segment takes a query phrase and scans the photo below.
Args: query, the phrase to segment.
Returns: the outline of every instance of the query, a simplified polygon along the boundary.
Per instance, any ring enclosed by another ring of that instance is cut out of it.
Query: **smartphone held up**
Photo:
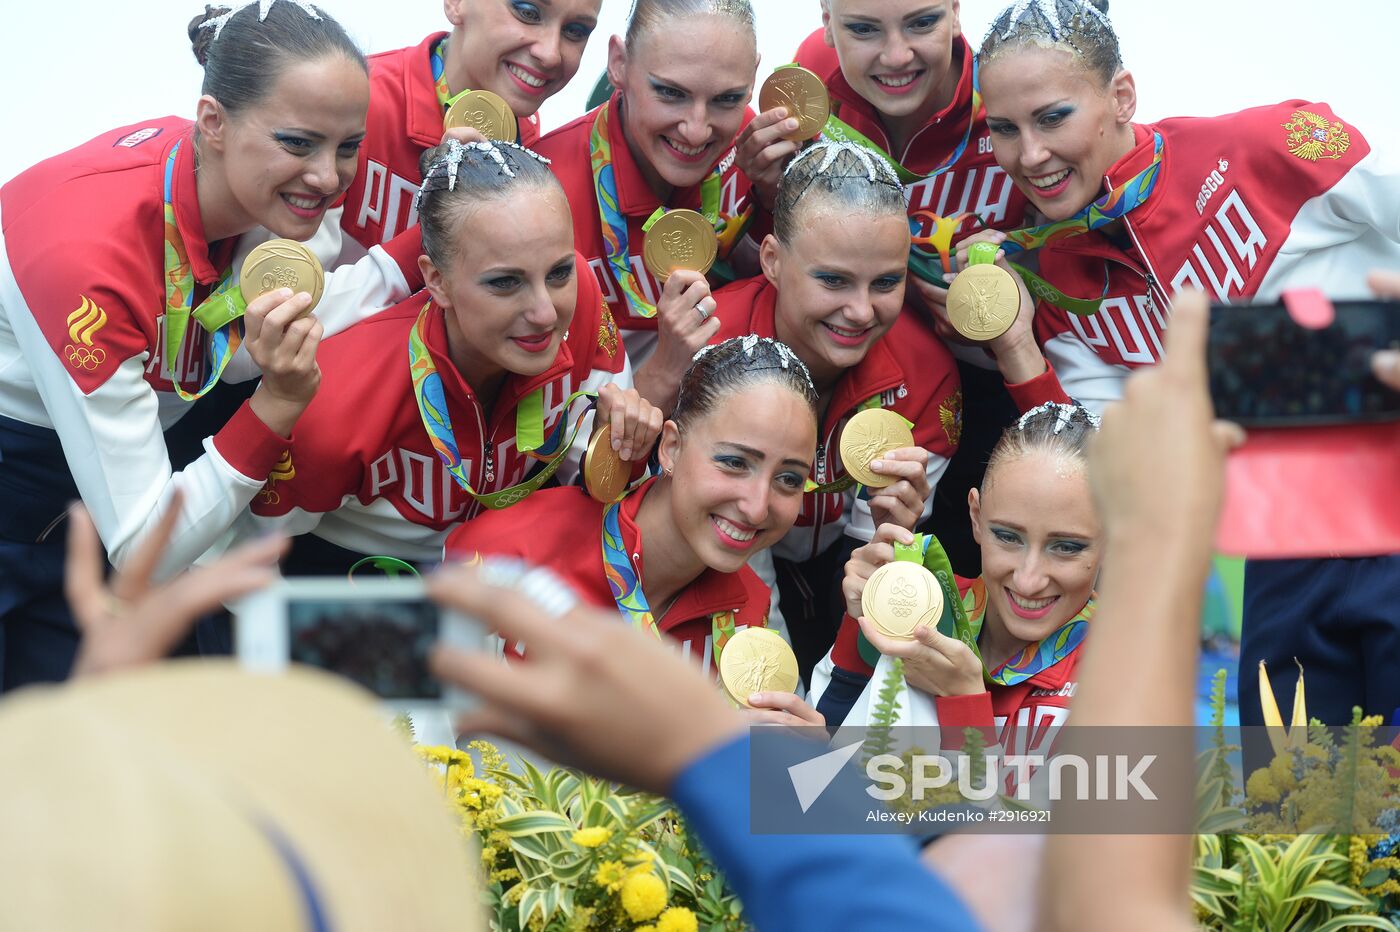
[[[1400,395],[1375,379],[1370,360],[1376,351],[1400,348],[1400,303],[1368,300],[1333,302],[1317,292],[1287,292],[1279,304],[1217,305],[1212,308],[1208,355],[1211,393],[1217,416],[1245,427],[1247,442],[1228,459],[1226,497],[1217,544],[1222,552],[1258,558],[1279,558],[1376,555],[1400,550]]]
[[[294,663],[311,665],[348,678],[374,693],[389,707],[416,715],[468,707],[467,694],[443,685],[428,671],[427,657],[435,642],[471,650],[486,649],[486,635],[480,623],[443,609],[427,598],[420,579],[376,579],[351,581],[345,577],[307,578],[283,580],[238,602],[234,607],[236,652],[243,665],[260,672],[275,673]]]

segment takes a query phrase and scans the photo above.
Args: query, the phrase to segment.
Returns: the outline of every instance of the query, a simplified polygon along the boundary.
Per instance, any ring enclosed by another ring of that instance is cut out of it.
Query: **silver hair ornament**
[[[812,157],[819,153],[824,153],[824,158],[814,174],[821,175],[828,172],[842,151],[850,152],[865,167],[867,180],[872,184],[882,182],[892,184],[902,191],[903,187],[896,173],[884,157],[861,145],[844,140],[836,141],[823,139],[805,149],[795,158],[791,160],[784,170],[785,177],[803,159]]]
[[[1076,9],[1068,22],[1061,20],[1057,0],[1017,0],[1006,15],[1006,22],[998,35],[995,23],[1002,18],[997,16],[988,32],[988,38],[995,33],[1003,41],[1011,38],[1018,28],[1029,23],[1034,13],[1038,13],[1044,24],[1044,31],[1052,42],[1068,41],[1074,16],[1087,15],[1097,20],[1099,25],[1111,32],[1112,28],[1109,17],[1088,0],[1073,0]]]
[[[1016,426],[1017,431],[1024,431],[1031,419],[1043,413],[1052,412],[1056,413],[1057,420],[1052,432],[1058,435],[1070,422],[1076,412],[1081,413],[1087,423],[1097,431],[1101,422],[1099,417],[1081,406],[1052,402],[1047,402],[1025,412],[1017,421]]]
[[[201,24],[200,28],[214,28],[214,35],[212,41],[217,41],[223,29],[233,17],[245,9],[256,4],[259,11],[258,16],[259,22],[264,22],[276,0],[242,0],[226,12]],[[307,0],[280,0],[283,2],[290,3],[303,10],[310,18],[317,20],[322,18],[320,11]]]

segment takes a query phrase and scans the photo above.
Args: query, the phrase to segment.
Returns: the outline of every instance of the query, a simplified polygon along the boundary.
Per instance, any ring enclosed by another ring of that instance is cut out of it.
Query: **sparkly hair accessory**
[[[447,151],[432,162],[415,197],[415,209],[419,208],[425,194],[445,189],[453,192],[457,184],[460,165],[471,152],[477,152],[497,166],[501,174],[509,178],[515,178],[516,174],[501,151],[506,147],[514,149],[547,166],[550,160],[529,149],[514,143],[492,141],[463,143],[452,137],[445,143]]]
[[[789,162],[784,171],[784,176],[788,175],[799,163],[820,153],[824,154],[824,158],[814,173],[814,177],[827,174],[842,151],[851,153],[866,170],[866,178],[871,184],[881,183],[890,185],[903,192],[903,186],[893,168],[883,156],[865,147],[845,140],[835,141],[823,139],[805,149]]]
[[[1065,33],[1071,30],[1073,17],[1067,22],[1061,20],[1058,4],[1058,0],[1018,0],[1010,8],[1000,32],[1000,38],[1004,40],[1010,38],[1014,32],[1031,24],[1034,17],[1038,15],[1049,38],[1056,42],[1066,39]],[[1069,0],[1075,8],[1074,15],[1092,15],[1101,26],[1112,29],[1108,16],[1096,6],[1086,0]],[[996,31],[995,22],[991,31]]]
[[[1058,436],[1078,413],[1095,431],[1100,428],[1101,418],[1079,405],[1048,402],[1025,412],[1016,423],[1017,431],[1025,431],[1029,422],[1036,417],[1043,414],[1053,412],[1057,417],[1052,433]]]
[[[777,357],[777,365],[764,365],[754,366],[752,372],[767,368],[780,368],[785,371],[795,366],[809,387],[815,391],[810,373],[805,365],[786,344],[773,338],[749,334],[742,338],[741,349],[744,360],[754,362],[756,352],[760,346],[771,350]]]
[[[276,0],[243,0],[233,5],[228,11],[201,24],[200,28],[214,28],[213,41],[217,41],[223,29],[233,17],[249,6],[258,5],[258,22],[264,22]],[[311,18],[317,20],[322,18],[319,10],[307,0],[281,0],[299,8]]]
[[[996,44],[1011,41],[1021,42],[1042,40],[1052,45],[1066,45],[1081,57],[1088,57],[1095,47],[1106,45],[1105,38],[1113,47],[1113,57],[1121,64],[1111,22],[1105,13],[1088,0],[1018,0],[994,18],[981,47],[984,54],[993,49]]]

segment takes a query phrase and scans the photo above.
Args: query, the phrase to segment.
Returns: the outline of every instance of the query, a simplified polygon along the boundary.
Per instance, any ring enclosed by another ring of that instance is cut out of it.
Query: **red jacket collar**
[[[698,578],[685,588],[659,624],[660,629],[664,632],[686,622],[718,612],[735,611],[746,606],[748,592],[739,573],[723,573],[707,568]],[[638,577],[642,576],[644,558],[640,532],[636,524],[636,515],[644,498],[655,486],[658,479],[653,477],[622,501],[619,511],[619,524],[623,541]]]
[[[512,373],[507,375],[499,397],[493,407],[494,419],[499,420],[503,413],[513,410],[520,399],[537,389],[559,379],[574,367],[574,358],[567,341],[561,341],[557,356],[549,368],[537,376],[526,378]],[[452,363],[450,359],[443,311],[435,305],[428,315],[425,343],[448,392],[460,399],[468,399],[473,404],[479,405],[474,392]],[[488,425],[489,432],[495,425]]]
[[[837,104],[836,112],[839,117],[882,145],[887,153],[902,161],[905,153],[890,152],[890,144],[878,110],[851,87],[837,63],[825,79],[830,95]],[[949,104],[931,117],[924,127],[912,137],[906,149],[912,149],[914,143],[931,130],[950,132],[954,127],[960,135],[967,127],[967,122],[978,115],[972,112],[972,66],[974,55],[965,37],[960,36],[954,46],[954,55],[961,57],[961,69],[955,92]]]
[[[426,148],[434,147],[443,140],[443,111],[432,76],[431,53],[434,46],[449,34],[445,32],[437,32],[427,37],[416,47],[405,51],[406,58],[403,62],[403,94],[405,102],[406,133],[410,139]]]
[[[886,342],[896,332],[893,328],[873,344],[860,363],[845,372],[836,385],[827,412],[825,428],[830,429],[841,418],[855,410],[860,404],[877,394],[897,388],[906,382],[904,370]],[[755,296],[747,332],[762,337],[777,338],[775,319],[778,289],[765,280]]]
[[[176,156],[172,181],[172,199],[176,225],[196,282],[207,285],[216,282],[221,276],[231,260],[236,238],[232,237],[211,247],[207,242],[199,206],[195,173],[195,149],[194,130],[192,126],[170,143],[172,147],[178,144],[180,148]],[[164,155],[168,158],[170,149],[166,148]],[[163,173],[160,184],[164,183]]]
[[[701,206],[700,185],[674,190],[665,205],[650,187],[630,149],[623,125],[625,107],[621,93],[615,91],[607,105],[609,112],[608,132],[619,208],[626,217],[648,217],[660,207],[699,210]]]

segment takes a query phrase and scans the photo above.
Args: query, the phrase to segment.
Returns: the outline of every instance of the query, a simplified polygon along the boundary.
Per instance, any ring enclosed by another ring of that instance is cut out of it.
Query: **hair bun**
[[[210,48],[214,38],[214,32],[207,27],[211,20],[231,12],[232,8],[225,6],[206,5],[204,13],[193,18],[188,25],[187,31],[195,58],[202,67],[207,64]]]

